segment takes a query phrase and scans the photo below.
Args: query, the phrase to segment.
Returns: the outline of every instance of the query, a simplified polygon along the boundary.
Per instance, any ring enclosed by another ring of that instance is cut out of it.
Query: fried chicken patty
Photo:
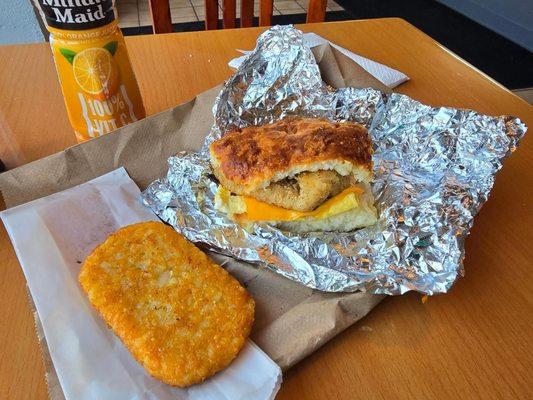
[[[348,176],[342,176],[334,171],[327,171],[323,170],[314,172],[304,172],[297,175],[293,178],[287,178],[281,181],[272,183],[265,189],[259,189],[251,192],[250,196],[262,201],[285,208],[300,211],[312,211],[330,197],[337,195],[352,184],[352,179]]]

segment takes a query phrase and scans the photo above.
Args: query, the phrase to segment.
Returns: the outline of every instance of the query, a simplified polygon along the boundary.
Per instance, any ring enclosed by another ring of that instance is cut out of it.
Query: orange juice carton
[[[146,116],[140,93],[130,62],[123,36],[118,26],[117,12],[113,0],[34,0],[50,33],[50,42],[69,118],[79,142],[103,135]]]

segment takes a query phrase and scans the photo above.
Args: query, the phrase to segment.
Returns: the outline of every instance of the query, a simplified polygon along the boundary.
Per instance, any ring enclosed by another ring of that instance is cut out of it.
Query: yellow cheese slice
[[[236,213],[232,216],[239,221],[293,221],[298,219],[311,217],[319,219],[342,213],[359,206],[358,196],[365,192],[361,187],[354,186],[346,189],[337,195],[325,202],[315,210],[306,212],[291,210],[269,204],[248,196],[238,196],[244,203],[246,207],[246,211],[242,213]]]

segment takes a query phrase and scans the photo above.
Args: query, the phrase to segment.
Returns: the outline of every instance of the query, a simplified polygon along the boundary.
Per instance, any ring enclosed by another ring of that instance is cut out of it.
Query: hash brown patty
[[[144,222],[124,227],[111,235],[86,258],[79,275],[79,281],[93,306],[138,361],[153,376],[168,384],[183,387],[201,382],[229,365],[242,348],[251,329],[254,316],[254,301],[240,284],[221,267],[214,263],[201,251],[170,227],[158,222]]]

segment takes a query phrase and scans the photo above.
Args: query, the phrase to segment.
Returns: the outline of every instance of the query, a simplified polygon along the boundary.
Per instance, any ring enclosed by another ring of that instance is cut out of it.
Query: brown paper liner
[[[220,86],[201,94],[191,101],[124,127],[111,134],[74,146],[63,151],[4,173],[0,174],[0,188],[7,207],[11,207],[76,186],[123,166],[142,191],[153,180],[165,176],[167,168],[166,159],[180,150],[194,151],[200,148],[212,124],[212,107],[216,96],[220,90]],[[212,257],[243,283],[256,301],[256,317],[251,338],[285,371],[364,316],[381,301],[383,297],[362,293],[348,293],[338,294],[318,292],[284,278],[266,269],[237,261],[228,257],[209,253]],[[332,87],[372,87],[387,92],[391,91],[353,61],[326,43],[313,49],[324,81]],[[50,398],[54,400],[65,400],[51,359],[38,315],[35,311],[36,331],[43,353]]]

